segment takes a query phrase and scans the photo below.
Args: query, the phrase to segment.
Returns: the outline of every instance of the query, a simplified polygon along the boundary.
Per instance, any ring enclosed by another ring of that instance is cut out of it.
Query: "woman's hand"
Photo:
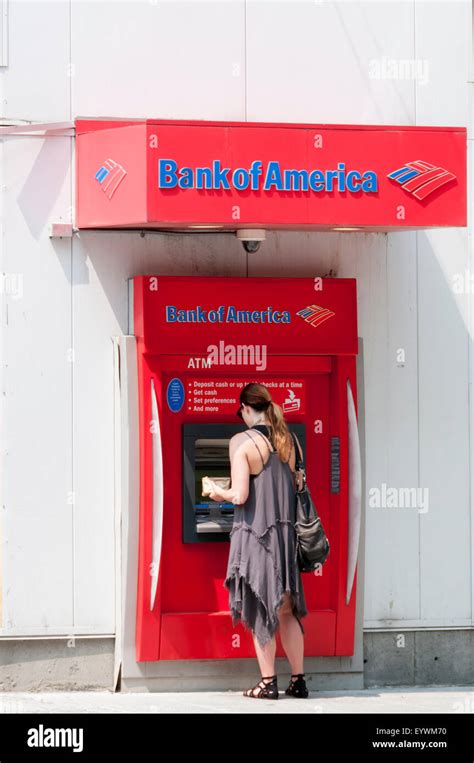
[[[222,499],[219,493],[219,488],[217,484],[207,476],[203,478],[203,487],[202,494],[205,496],[209,496],[210,500],[217,501],[222,500]]]
[[[299,470],[295,472],[294,471],[294,476],[295,488],[297,491],[301,491],[304,486],[304,476],[303,471]]]
[[[202,495],[205,496],[209,496],[210,492],[212,488],[213,482],[208,476],[204,476],[202,479]]]

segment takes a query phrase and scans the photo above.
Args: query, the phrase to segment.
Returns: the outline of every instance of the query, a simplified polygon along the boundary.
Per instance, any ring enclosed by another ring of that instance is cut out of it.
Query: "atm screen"
[[[234,504],[227,502],[215,502],[207,496],[202,496],[203,485],[202,480],[206,476],[215,481],[222,487],[226,489],[230,487],[229,437],[225,438],[199,438],[195,440],[195,500],[194,505],[196,517],[196,529],[197,533],[210,532],[229,532],[232,527],[234,508]]]
[[[183,543],[189,543],[229,541],[229,533],[232,528],[235,507],[232,503],[212,501],[208,496],[202,496],[202,480],[206,476],[221,484],[225,488],[230,487],[231,473],[229,455],[229,439],[238,432],[242,432],[245,428],[242,424],[227,424],[193,423],[183,425]],[[305,448],[305,424],[291,424],[290,428],[295,432]]]
[[[188,543],[227,541],[233,524],[234,504],[226,502],[217,502],[202,494],[203,489],[202,480],[206,476],[218,482],[225,488],[230,487],[231,473],[229,455],[229,439],[244,428],[242,424],[193,424],[183,424],[183,542]]]

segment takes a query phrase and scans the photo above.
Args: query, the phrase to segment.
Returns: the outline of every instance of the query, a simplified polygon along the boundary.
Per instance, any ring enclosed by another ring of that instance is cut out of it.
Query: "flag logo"
[[[127,173],[125,169],[120,164],[109,158],[103,164],[97,172],[95,178],[101,185],[102,189],[108,198],[111,199],[119,185]]]
[[[322,323],[335,315],[333,311],[314,304],[308,306],[297,312],[296,314],[315,327],[321,325]]]
[[[402,167],[387,175],[388,178],[400,184],[402,188],[421,202],[436,190],[448,183],[456,179],[455,175],[449,171],[441,167],[417,159],[416,161],[408,162]]]

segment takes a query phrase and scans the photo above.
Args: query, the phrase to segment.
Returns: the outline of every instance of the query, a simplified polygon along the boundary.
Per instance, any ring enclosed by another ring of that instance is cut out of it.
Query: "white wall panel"
[[[70,3],[57,0],[46,2],[42,0],[9,0],[8,30],[7,28],[9,54],[8,67],[2,70],[2,98],[6,100],[2,105],[2,114],[9,119],[31,121],[62,121],[70,118],[70,87],[74,71],[70,65]]]
[[[468,365],[467,296],[453,293],[452,278],[455,273],[464,274],[468,264],[467,235],[465,231],[446,230],[418,234],[419,393],[420,485],[429,489],[429,512],[420,515],[420,589],[421,617],[428,622],[432,618],[441,618],[448,624],[471,619],[471,558],[469,476],[469,432]]]
[[[418,487],[418,392],[416,260],[416,236],[412,232],[387,235],[387,254],[385,280],[381,295],[386,300],[372,316],[373,321],[378,322],[384,312],[384,335],[376,352],[382,362],[378,375],[373,380],[373,386],[378,387],[383,397],[384,414],[379,418],[382,402],[378,411],[372,413],[375,431],[371,444],[372,451],[381,448],[386,455],[386,471],[372,472],[372,478],[367,480],[367,495],[372,488],[383,491],[383,483],[401,497],[400,488],[414,489]],[[415,620],[420,617],[418,588],[419,580],[419,550],[418,517],[416,509],[394,505],[373,506],[368,501],[366,510],[367,536],[367,562],[366,573],[367,587],[371,592],[365,611],[365,622],[384,626],[405,618]],[[365,352],[371,356],[371,330],[367,325]],[[366,408],[372,412],[372,395],[366,390]],[[371,452],[367,457],[370,465],[373,456]]]
[[[4,160],[2,169],[4,222],[3,229],[2,271],[21,284],[20,296],[2,294],[2,384],[3,406],[2,429],[2,500],[5,544],[4,579],[5,631],[12,633],[38,628],[45,632],[72,625],[73,537],[73,507],[69,499],[72,487],[71,390],[72,368],[67,356],[71,343],[71,264],[70,241],[64,240],[52,246],[48,238],[47,222],[66,211],[59,200],[67,197],[70,162],[70,138],[30,140],[7,138],[4,143]],[[54,167],[49,175],[44,169],[49,166]]]
[[[438,617],[447,625],[472,623],[472,537],[469,529],[472,515],[469,472],[469,346],[470,342],[469,309],[473,294],[453,292],[453,278],[457,273],[464,279],[470,263],[468,234],[463,230],[442,230],[418,234],[419,328],[420,458],[420,484],[429,488],[430,511],[420,515],[420,617],[427,622]],[[416,56],[429,63],[429,80],[425,87],[417,87],[416,100],[417,124],[469,125],[471,114],[470,87],[467,80],[472,76],[472,25],[471,2],[464,0],[449,2],[422,2],[416,1]],[[472,176],[470,176],[468,208],[472,203]],[[440,562],[440,547],[445,548]]]
[[[72,94],[73,116],[84,115],[186,119],[211,119],[234,120],[245,118],[245,11],[243,2],[198,2],[179,0],[175,2],[153,0],[149,2],[75,2],[72,6],[72,60],[76,66]]]
[[[416,94],[416,123],[422,125],[467,126],[470,94],[466,82],[471,72],[471,0],[452,0],[446,1],[432,0],[416,0],[414,21],[416,30],[416,60],[426,62],[429,75],[426,84],[417,83]]]
[[[247,7],[247,120],[363,124],[413,124],[415,119],[414,80],[409,78],[395,78],[397,62],[414,58],[413,2],[404,0],[397,2],[335,2],[300,0],[294,2],[248,2]]]
[[[111,336],[122,332],[95,272],[79,243],[74,241],[72,322],[74,355],[73,374],[73,405],[75,520],[75,552],[74,601],[76,622],[82,626],[92,625],[104,632],[114,633],[115,627],[115,607],[114,553],[115,545],[113,475],[113,350]]]

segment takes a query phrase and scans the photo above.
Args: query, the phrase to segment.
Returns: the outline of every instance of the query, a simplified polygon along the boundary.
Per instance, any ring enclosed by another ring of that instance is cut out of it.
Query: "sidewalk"
[[[138,693],[80,692],[0,693],[0,714],[13,713],[221,713],[349,713],[398,713],[402,714],[435,713],[453,714],[464,713],[474,714],[474,686],[437,686],[433,687],[402,687],[390,688],[384,687],[355,691],[333,691],[311,692],[308,699],[287,698],[281,688],[279,700],[261,700],[243,697],[241,692],[230,691],[224,692]]]

